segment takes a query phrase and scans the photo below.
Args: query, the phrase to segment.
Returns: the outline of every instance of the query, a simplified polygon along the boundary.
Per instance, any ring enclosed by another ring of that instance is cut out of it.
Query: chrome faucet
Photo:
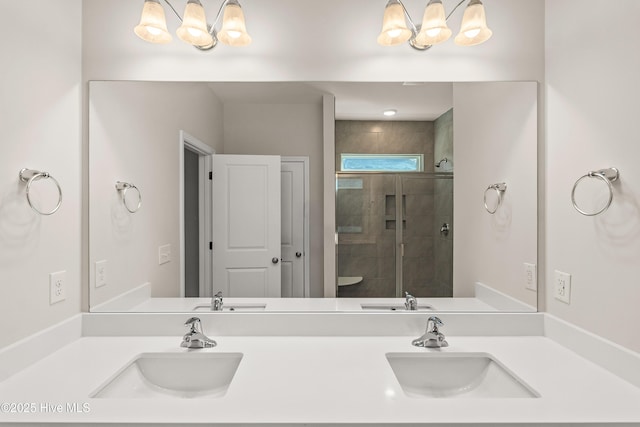
[[[219,291],[212,297],[211,304],[211,310],[214,311],[222,311],[223,309],[223,300],[222,293],[223,292]]]
[[[412,345],[419,347],[432,348],[436,348],[447,347],[448,345],[444,335],[439,331],[438,326],[444,326],[443,322],[439,318],[435,316],[428,317],[426,332],[422,336],[412,341]]]
[[[184,347],[192,349],[209,348],[214,347],[218,344],[214,340],[208,337],[203,333],[200,319],[196,317],[192,317],[186,321],[185,326],[190,327],[190,331],[184,335],[182,340],[181,347]]]
[[[407,292],[405,292],[405,303],[404,303],[406,310],[414,311],[418,309],[418,306],[417,299],[413,296]]]

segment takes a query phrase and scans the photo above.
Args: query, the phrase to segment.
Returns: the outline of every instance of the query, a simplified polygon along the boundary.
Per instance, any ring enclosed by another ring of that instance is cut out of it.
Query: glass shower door
[[[451,297],[453,293],[452,281],[453,267],[453,237],[452,233],[453,207],[453,176],[448,174],[417,174],[401,176],[402,212],[404,226],[402,236],[399,237],[401,250],[399,281],[401,285],[397,296],[401,296],[406,291],[417,297]]]
[[[336,222],[338,239],[337,252],[338,288],[337,296],[342,297],[394,297],[396,293],[396,202],[395,198],[396,182],[394,174],[370,173],[372,174],[338,173],[336,183]]]
[[[413,173],[337,173],[336,201],[338,296],[367,298],[380,297],[402,297],[406,291],[417,297],[451,297],[453,293],[452,281],[453,271],[453,174]]]

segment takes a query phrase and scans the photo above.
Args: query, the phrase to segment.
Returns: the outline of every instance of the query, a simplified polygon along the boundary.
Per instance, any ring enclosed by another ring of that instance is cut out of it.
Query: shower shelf
[[[345,286],[349,286],[357,284],[363,281],[363,277],[355,276],[352,277],[348,276],[340,277],[339,275],[338,280],[338,286],[340,287]]]

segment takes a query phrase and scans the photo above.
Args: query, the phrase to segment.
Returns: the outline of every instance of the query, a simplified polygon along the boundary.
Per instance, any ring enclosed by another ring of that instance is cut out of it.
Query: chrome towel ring
[[[577,179],[573,187],[571,194],[571,199],[573,207],[581,214],[587,216],[596,216],[606,211],[611,205],[613,198],[613,189],[612,182],[619,180],[619,170],[615,168],[608,168],[595,171],[591,171]],[[587,178],[595,178],[601,180],[607,185],[609,193],[608,200],[604,207],[596,212],[589,213],[578,207],[575,198],[575,192],[578,185],[582,180]]]
[[[502,205],[504,192],[505,192],[507,188],[506,183],[502,182],[503,183],[498,183],[488,186],[484,193],[484,206],[488,213],[495,214],[499,207]],[[497,195],[497,201],[493,210],[488,207],[487,202],[487,194],[490,190],[494,190]]]
[[[38,214],[47,216],[55,213],[61,205],[63,196],[61,188],[57,180],[47,172],[43,172],[30,169],[24,168],[20,170],[19,175],[20,180],[27,183],[26,188],[26,196],[29,206]],[[31,186],[34,181],[40,180],[41,179],[51,179],[56,185],[58,192],[58,201],[55,207],[50,212],[43,212],[37,209],[31,201],[30,192]]]
[[[122,202],[126,209],[131,213],[136,213],[140,209],[142,200],[140,190],[134,185],[130,183],[125,182],[117,181],[115,186],[116,190],[120,192]],[[127,192],[132,189],[137,192],[138,198],[137,206],[134,208],[130,208],[126,200],[126,196]]]

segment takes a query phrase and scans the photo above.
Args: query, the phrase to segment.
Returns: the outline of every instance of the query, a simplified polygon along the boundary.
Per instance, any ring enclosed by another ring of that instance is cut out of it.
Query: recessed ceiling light
[[[393,109],[388,109],[383,111],[383,115],[388,117],[395,116],[397,114],[397,110]]]

